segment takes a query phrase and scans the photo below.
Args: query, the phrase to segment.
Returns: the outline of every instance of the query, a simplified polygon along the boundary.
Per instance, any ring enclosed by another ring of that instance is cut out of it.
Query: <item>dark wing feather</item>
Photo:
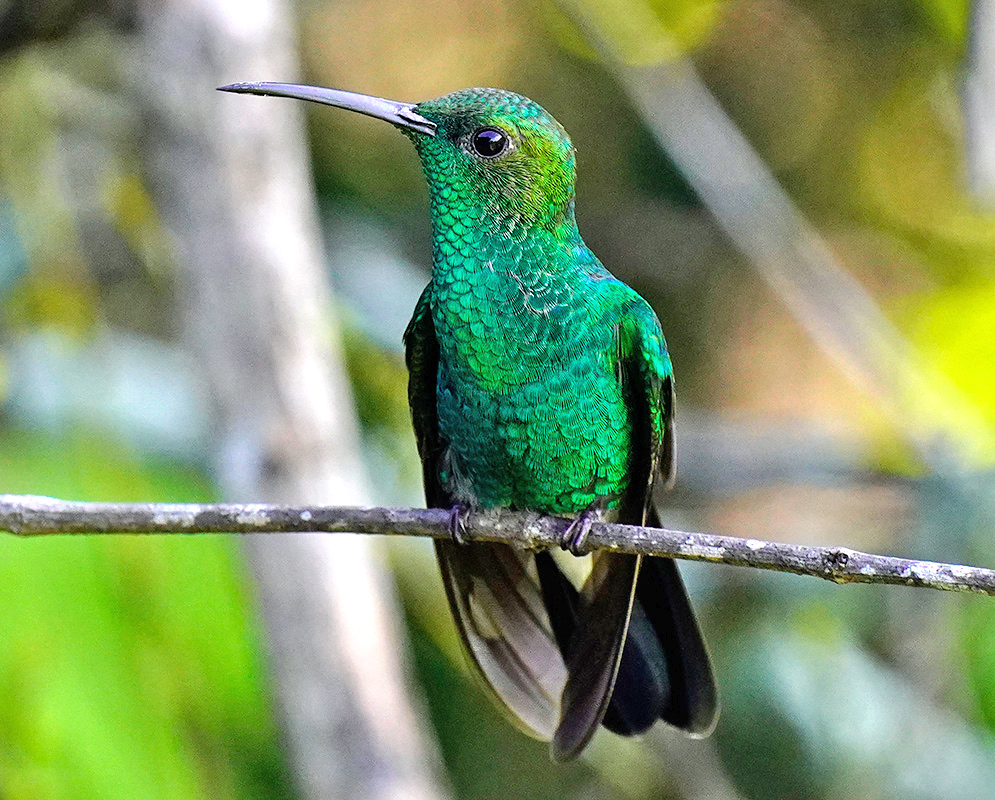
[[[601,552],[593,556],[592,569],[581,590],[575,613],[576,624],[564,651],[568,677],[563,693],[561,718],[552,741],[551,750],[554,760],[561,761],[576,757],[595,733],[608,709],[621,660],[640,562],[639,557]],[[566,627],[560,620],[553,625]]]
[[[674,433],[674,422],[675,394],[673,377],[669,375],[662,382],[660,389],[660,401],[663,406],[664,430],[658,467],[659,479],[666,490],[672,488],[676,479],[676,455]],[[649,493],[651,503],[652,489],[651,485]],[[652,390],[652,385],[647,389]]]
[[[449,604],[465,649],[482,683],[513,722],[533,736],[548,740],[553,736],[560,714],[560,698],[568,675],[552,632],[536,578],[530,570],[532,554],[503,545],[478,543],[461,546],[449,541],[436,540],[436,552]],[[439,480],[440,468],[446,445],[438,429],[436,398],[439,352],[431,315],[429,289],[425,290],[405,334],[406,360],[409,371],[409,400],[423,471],[426,500],[430,507],[448,508],[454,503]]]
[[[409,406],[423,473],[423,482],[427,505],[432,508],[449,507],[452,503],[440,482],[440,470],[444,449],[438,425],[436,392],[437,388],[439,357],[439,347],[431,314],[430,284],[423,292],[403,336],[406,365],[409,373],[408,392]]]
[[[560,717],[560,699],[567,676],[563,660],[549,626],[540,591],[527,567],[532,555],[504,545],[479,543],[460,545],[444,540],[436,540],[436,551],[451,609],[464,645],[484,685],[508,718],[525,732],[543,740],[551,739]]]

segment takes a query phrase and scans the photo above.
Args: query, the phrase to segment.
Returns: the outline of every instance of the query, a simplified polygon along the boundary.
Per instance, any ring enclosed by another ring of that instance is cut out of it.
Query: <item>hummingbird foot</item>
[[[582,512],[572,520],[561,537],[560,544],[561,548],[568,551],[575,556],[583,556],[589,553],[586,542],[592,523],[600,517],[600,509],[593,505]]]
[[[455,544],[461,546],[467,544],[466,533],[466,525],[468,516],[470,511],[469,507],[460,503],[456,503],[450,508],[449,529],[450,537]]]

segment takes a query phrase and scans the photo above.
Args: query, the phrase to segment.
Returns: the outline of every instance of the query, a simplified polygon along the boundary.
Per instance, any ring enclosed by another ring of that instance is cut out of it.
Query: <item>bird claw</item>
[[[575,556],[583,556],[588,554],[587,539],[591,527],[598,514],[598,510],[589,508],[573,519],[561,537],[560,544],[561,548],[568,551]]]
[[[449,529],[450,537],[455,545],[462,546],[468,543],[465,535],[467,519],[469,514],[469,508],[461,503],[456,503],[450,508]]]

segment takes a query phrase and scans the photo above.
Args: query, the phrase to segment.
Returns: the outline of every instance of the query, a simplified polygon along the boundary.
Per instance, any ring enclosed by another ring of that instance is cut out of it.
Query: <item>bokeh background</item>
[[[660,501],[670,526],[983,565],[995,564],[995,147],[995,9],[981,0],[580,0],[576,2],[315,0],[147,0],[0,0],[0,491],[97,500],[319,499],[404,506],[422,502],[399,337],[429,272],[430,240],[426,193],[411,146],[387,125],[333,110],[213,93],[213,86],[236,80],[297,80],[416,101],[475,84],[509,88],[537,99],[569,129],[578,151],[578,219],[586,241],[608,266],[650,300],[662,320],[678,374],[678,487]],[[325,647],[339,653],[374,629],[401,678],[360,657],[329,667],[346,700],[308,693],[306,707],[337,722],[331,734],[298,725],[301,705],[272,630],[284,629],[264,558],[232,536],[0,540],[0,797],[4,800],[185,798],[836,798],[989,798],[995,795],[995,612],[991,599],[889,587],[838,587],[805,578],[714,566],[684,568],[716,665],[724,712],[712,739],[691,743],[660,729],[641,743],[601,735],[580,763],[552,766],[544,746],[520,736],[485,702],[464,668],[425,542],[369,542],[375,615],[358,592]],[[307,448],[284,446],[280,425],[234,426],[225,405],[242,390],[224,385],[236,360],[208,340],[221,327],[232,341],[274,339],[273,322],[237,299],[246,287],[260,295],[283,292],[320,312],[302,322],[328,360],[334,423],[323,443],[332,461],[363,472],[363,487],[273,490],[274,477]],[[286,223],[296,201],[254,206],[249,219],[230,198],[254,197],[264,179],[296,174],[306,224]],[[302,262],[313,263],[333,290],[278,282]],[[260,287],[252,258],[289,262]],[[341,741],[341,730],[372,729],[370,747]],[[249,235],[266,244],[235,252],[226,243]]]

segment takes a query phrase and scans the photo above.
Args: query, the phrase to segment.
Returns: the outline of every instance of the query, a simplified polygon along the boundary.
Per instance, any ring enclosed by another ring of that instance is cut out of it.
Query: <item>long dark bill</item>
[[[267,96],[283,97],[314,102],[345,109],[386,121],[398,127],[405,128],[426,135],[435,136],[436,124],[417,113],[415,105],[347,91],[303,85],[267,82],[244,82],[218,87],[219,91]]]

